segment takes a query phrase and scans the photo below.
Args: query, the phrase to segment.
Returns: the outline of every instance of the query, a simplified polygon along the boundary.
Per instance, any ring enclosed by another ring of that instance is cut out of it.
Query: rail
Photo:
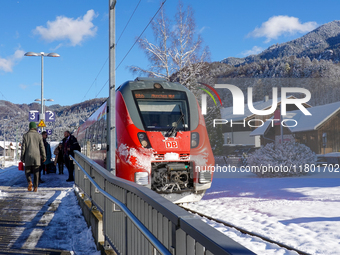
[[[75,152],[74,161],[76,165],[75,170],[75,183],[84,193],[98,209],[103,215],[103,232],[106,242],[119,254],[174,254],[178,255],[187,254],[208,255],[212,254],[231,255],[240,255],[255,254],[202,221],[197,216],[193,215],[162,197],[158,194],[147,188],[114,176],[106,170],[79,152]]]

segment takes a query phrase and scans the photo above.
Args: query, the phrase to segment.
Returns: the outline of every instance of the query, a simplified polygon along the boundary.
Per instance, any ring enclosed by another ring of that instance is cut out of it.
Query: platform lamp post
[[[45,108],[46,106],[45,102],[48,101],[48,102],[52,102],[55,100],[53,99],[45,99],[44,97],[43,101],[44,103],[43,104],[44,114],[46,112]],[[41,102],[41,99],[36,99],[33,101],[40,102]]]
[[[43,75],[43,61],[44,57],[60,57],[60,55],[56,53],[46,53],[42,52],[38,53],[32,52],[28,52],[23,55],[28,56],[41,56],[41,109],[40,118],[38,119],[45,121],[44,101],[44,97],[43,94],[44,90]]]

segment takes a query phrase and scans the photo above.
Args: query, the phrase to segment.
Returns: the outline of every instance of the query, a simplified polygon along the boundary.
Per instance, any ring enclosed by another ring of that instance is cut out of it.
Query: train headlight
[[[141,143],[141,144],[144,148],[147,147],[148,144],[146,140],[142,140]]]
[[[140,131],[137,135],[140,142],[143,148],[151,148],[151,145],[146,134],[147,133],[141,132]]]
[[[211,172],[209,171],[201,171],[203,172],[199,172],[199,183],[201,184],[210,183],[212,179],[211,176]]]
[[[135,183],[139,184],[140,185],[148,185],[149,175],[149,173],[147,172],[136,172],[135,175]]]
[[[157,89],[163,89],[162,85],[158,83],[154,83],[154,88]]]
[[[191,135],[191,148],[196,148],[199,144],[199,133],[196,132],[192,132]]]

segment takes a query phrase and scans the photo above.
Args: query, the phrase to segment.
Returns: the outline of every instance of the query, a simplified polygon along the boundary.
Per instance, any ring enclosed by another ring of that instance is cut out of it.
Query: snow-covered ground
[[[193,210],[232,224],[311,254],[340,254],[340,173],[320,172],[297,178],[259,178],[251,173],[215,173],[212,186],[200,202],[190,203],[185,206]],[[289,255],[297,253],[263,242],[257,238],[242,234],[221,224],[207,220],[204,220],[209,224],[257,254]]]
[[[340,177],[340,173],[316,173],[297,178],[257,178],[253,173],[227,173],[215,173],[212,186],[200,202],[190,203],[185,206],[202,213],[235,225],[311,254],[340,254]],[[40,247],[55,247],[57,227],[62,223],[67,225],[67,235],[71,237],[67,242],[60,242],[59,249],[69,250],[77,254],[96,254],[95,244],[85,222],[73,191],[73,184],[65,181],[68,177],[64,175],[49,174],[42,177],[46,182],[40,186],[40,191],[52,185],[63,189],[55,200],[59,206],[50,220],[48,230],[41,234],[39,241],[34,242]],[[209,224],[257,254],[284,255],[295,255],[296,253],[265,242],[257,238],[242,234],[221,224],[204,219]],[[0,198],[5,199],[7,195],[4,186],[21,187],[26,187],[26,182],[22,171],[17,171],[17,165],[0,170]],[[46,194],[37,192],[37,198],[47,199]]]
[[[16,233],[12,233],[20,238],[11,244],[13,248],[23,248],[27,249],[42,248],[56,249],[69,251],[73,254],[93,254],[98,255],[101,253],[96,250],[96,246],[90,230],[86,223],[74,192],[73,183],[65,182],[68,177],[66,168],[63,175],[55,174],[42,175],[42,178],[45,182],[40,185],[37,193],[26,191],[27,187],[27,182],[23,171],[19,171],[17,165],[10,166],[11,162],[6,162],[6,168],[0,170],[0,201],[13,196],[20,196],[22,198],[29,196],[30,203],[29,210],[25,211],[25,220],[32,223],[27,224],[26,228],[35,221],[38,227],[28,231],[23,227],[16,228]],[[43,215],[40,215],[35,205],[40,203],[46,204],[50,204]],[[24,236],[27,232],[31,232],[28,237]]]

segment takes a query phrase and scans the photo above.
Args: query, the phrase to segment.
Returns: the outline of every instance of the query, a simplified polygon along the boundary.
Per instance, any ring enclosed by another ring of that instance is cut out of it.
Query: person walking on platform
[[[43,182],[41,179],[41,170],[43,170],[45,175],[45,172],[50,173],[51,163],[52,163],[51,159],[52,157],[50,144],[47,141],[47,139],[48,135],[46,131],[43,131],[42,134],[43,141],[45,149],[46,157],[46,161],[41,164],[40,177],[40,182],[44,183]]]
[[[65,131],[64,134],[63,144],[64,162],[67,168],[69,173],[69,178],[65,181],[69,182],[74,181],[74,165],[71,159],[70,160],[70,156],[74,157],[74,150],[76,150],[80,151],[80,147],[78,142],[76,138],[68,131]]]
[[[50,149],[48,150],[49,145],[46,140],[47,138],[47,132],[45,131],[42,132],[42,137],[45,151],[46,159],[44,162],[42,160],[39,170],[39,183],[43,183],[46,182],[41,179],[43,173],[45,175],[47,164],[48,164],[52,161],[50,160],[51,156],[51,152],[48,153],[49,150],[50,152]]]
[[[34,188],[34,192],[36,192],[39,184],[39,168],[42,162],[46,161],[46,155],[42,137],[43,136],[39,135],[36,129],[36,122],[29,122],[29,131],[23,135],[22,145],[21,150],[21,160],[25,165],[25,173],[28,184],[28,191],[32,191],[32,185]],[[32,184],[31,174],[35,175],[34,176],[34,183]]]
[[[59,174],[63,174],[64,161],[63,158],[63,144],[61,141],[57,147],[56,147],[54,151],[54,155],[56,156],[55,158],[54,165],[56,166],[58,162],[58,164]]]

